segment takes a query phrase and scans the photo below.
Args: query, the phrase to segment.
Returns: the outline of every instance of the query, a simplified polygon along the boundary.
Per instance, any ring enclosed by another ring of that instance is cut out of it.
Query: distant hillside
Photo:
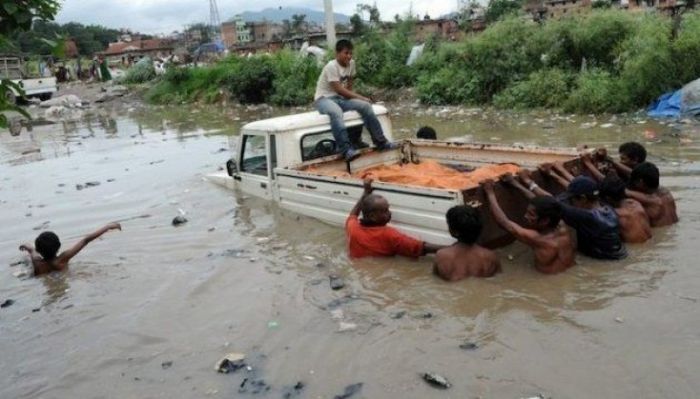
[[[265,20],[277,22],[281,22],[285,19],[292,20],[292,15],[297,14],[305,14],[307,22],[314,22],[318,24],[323,24],[325,20],[325,16],[323,11],[314,10],[309,8],[297,7],[282,7],[278,8],[267,8],[261,11],[247,11],[240,14],[245,21],[260,21]],[[351,17],[338,13],[334,13],[335,23],[348,24]]]

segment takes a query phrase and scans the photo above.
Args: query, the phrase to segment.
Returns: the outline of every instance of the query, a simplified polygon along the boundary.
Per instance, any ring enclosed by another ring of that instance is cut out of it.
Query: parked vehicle
[[[543,162],[564,161],[569,168],[579,167],[576,149],[558,149],[451,142],[412,139],[402,141],[400,148],[386,152],[364,149],[360,157],[348,164],[336,151],[328,117],[315,112],[310,112],[247,123],[241,130],[234,158],[227,163],[227,171],[208,175],[207,179],[225,187],[277,202],[283,208],[336,225],[343,225],[350,210],[362,193],[362,180],[346,173],[381,165],[416,163],[428,160],[452,167],[465,169],[503,163],[514,163],[522,167],[534,169]],[[445,213],[452,206],[466,204],[479,208],[485,225],[480,243],[493,247],[504,245],[512,241],[511,237],[493,222],[478,184],[458,189],[433,188],[377,181],[373,184],[375,191],[388,199],[392,212],[391,225],[406,233],[427,241],[439,244],[449,244],[455,241],[447,231]],[[528,202],[523,197],[498,183],[496,188],[506,213],[514,220],[521,221]],[[384,130],[385,136],[391,140],[391,124],[386,108],[375,104],[374,109]],[[351,134],[363,128],[359,113],[347,112],[344,119]],[[534,170],[533,177],[538,183],[556,193],[562,190],[553,187]]]
[[[0,81],[5,79],[10,80],[21,87],[25,98],[33,97],[37,97],[43,101],[50,99],[57,90],[56,77],[45,77],[31,78],[27,75],[21,60],[19,57],[10,55],[0,55]],[[6,93],[8,101],[13,104],[21,97],[19,91],[12,89]]]

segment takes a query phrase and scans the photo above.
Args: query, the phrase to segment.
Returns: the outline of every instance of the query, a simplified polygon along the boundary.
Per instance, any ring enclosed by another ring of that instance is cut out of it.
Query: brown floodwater
[[[700,271],[694,258],[700,254],[700,205],[693,200],[700,193],[700,130],[693,124],[660,124],[635,115],[611,117],[503,113],[463,108],[393,108],[395,137],[409,137],[423,124],[434,126],[441,138],[454,137],[475,141],[553,146],[602,145],[613,149],[624,140],[642,140],[664,173],[662,183],[673,191],[681,220],[677,225],[657,230],[651,243],[631,246],[628,260],[604,263],[579,256],[576,267],[553,277],[534,272],[530,251],[518,243],[499,250],[505,272],[493,278],[447,284],[431,275],[431,258],[348,261],[343,230],[278,208],[275,204],[220,188],[203,180],[204,175],[224,165],[242,122],[298,109],[216,109],[139,107],[124,115],[96,114],[84,120],[37,127],[16,137],[0,132],[0,300],[13,299],[16,303],[0,310],[0,398],[333,398],[351,384],[363,383],[355,398],[517,398],[538,396],[557,398],[691,398],[700,396],[700,380],[694,375],[700,368]],[[14,277],[27,267],[13,264],[23,259],[17,248],[47,228],[57,232],[66,246],[105,223],[121,219],[123,232],[110,232],[90,245],[72,262],[69,271],[36,278]],[[215,362],[228,352],[246,353],[249,367],[227,375],[214,372]],[[420,379],[423,372],[435,372],[449,379],[453,387],[440,392]],[[337,292],[329,289],[329,274],[343,276],[346,286]],[[182,211],[190,222],[174,228],[170,221]],[[77,190],[76,185],[95,181],[100,185]],[[341,322],[357,328],[339,333]]]

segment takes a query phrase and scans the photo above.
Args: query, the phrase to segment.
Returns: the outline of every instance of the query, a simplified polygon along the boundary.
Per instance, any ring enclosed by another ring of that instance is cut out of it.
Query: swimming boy
[[[34,270],[34,275],[39,275],[55,271],[61,271],[66,269],[70,260],[82,250],[87,244],[101,236],[109,230],[121,230],[121,225],[118,223],[109,223],[98,230],[84,237],[69,249],[57,255],[61,245],[59,238],[55,233],[49,231],[41,233],[35,240],[35,248],[28,244],[24,244],[19,247],[20,251],[27,251],[31,258]]]
[[[374,256],[390,256],[399,255],[416,258],[439,250],[442,246],[427,243],[408,236],[387,225],[391,219],[388,201],[382,196],[372,194],[372,180],[368,179],[364,181],[364,190],[363,194],[351,211],[345,225],[350,257],[355,258]],[[361,211],[362,219],[358,219]]]
[[[650,223],[652,227],[660,227],[670,225],[678,222],[675,200],[669,190],[659,185],[659,170],[655,165],[649,162],[645,162],[636,166],[632,171],[630,175],[628,188],[625,193],[628,197],[639,201],[648,215]]]
[[[595,258],[615,260],[624,258],[628,255],[620,235],[620,229],[619,218],[613,209],[608,205],[599,202],[597,182],[586,176],[576,176],[568,185],[564,201],[559,201],[562,208],[562,220],[577,231],[577,249],[585,255]],[[531,178],[527,170],[521,170],[519,176],[523,183],[522,185],[514,179],[510,183],[529,198],[532,198],[532,194],[539,196],[551,196],[551,194],[539,187]]]
[[[396,144],[389,142],[384,135],[381,125],[375,114],[371,104],[372,100],[353,91],[353,80],[356,72],[354,60],[352,58],[353,45],[349,40],[341,39],[336,44],[336,57],[325,65],[318,79],[314,98],[315,106],[320,113],[330,117],[332,131],[336,144],[337,149],[347,161],[351,161],[360,155],[356,148],[351,145],[345,124],[343,113],[347,111],[357,111],[361,116],[365,125],[369,131],[372,141],[378,150],[388,150],[397,148]]]
[[[542,273],[551,274],[562,272],[575,264],[575,244],[570,232],[561,222],[562,209],[557,200],[549,196],[536,197],[530,198],[524,217],[528,225],[526,229],[508,218],[499,205],[494,189],[494,181],[486,180],[481,185],[486,195],[491,213],[496,223],[519,240],[533,249],[535,258],[535,268]]]
[[[494,252],[475,243],[480,235],[483,225],[476,210],[470,206],[461,205],[450,208],[446,215],[447,222],[450,234],[458,241],[452,245],[439,250],[436,255],[433,270],[435,274],[447,281],[456,281],[470,277],[490,277],[501,271],[500,262]]]

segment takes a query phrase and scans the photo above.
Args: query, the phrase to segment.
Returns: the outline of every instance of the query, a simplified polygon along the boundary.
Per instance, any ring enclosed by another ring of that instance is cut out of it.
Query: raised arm
[[[350,216],[359,216],[361,211],[362,203],[365,198],[372,193],[373,189],[372,184],[372,179],[365,179],[363,182],[363,186],[364,190],[362,195],[357,202],[350,212]]]
[[[58,258],[58,261],[62,263],[67,262],[73,257],[79,253],[87,244],[98,238],[110,230],[121,230],[121,225],[118,223],[109,223],[101,228],[87,235],[75,244],[69,249],[61,253]]]
[[[525,196],[530,199],[536,196],[553,196],[549,192],[543,189],[536,184],[532,179],[529,171],[525,169],[521,169],[518,173],[518,176],[522,182],[527,188],[521,185],[520,190],[530,191],[533,196]]]
[[[553,169],[562,177],[567,181],[567,186],[569,182],[571,182],[574,178],[574,176],[565,168],[563,163],[561,162],[556,162],[552,164]]]
[[[530,199],[534,198],[536,195],[521,184],[512,174],[507,174],[501,177],[501,181],[513,187],[519,191],[527,198]]]
[[[586,153],[581,155],[581,160],[584,166],[590,173],[596,181],[600,182],[605,179],[605,175],[597,169],[593,162],[591,154]]]
[[[597,159],[610,161],[613,166],[617,172],[620,177],[628,178],[631,175],[632,169],[618,161],[609,156],[605,148],[598,148],[596,151],[595,156]]]
[[[569,182],[563,177],[558,174],[553,168],[553,163],[544,163],[537,168],[546,176],[554,180],[556,183],[565,188],[568,187]]]
[[[482,188],[485,192],[491,214],[498,225],[511,234],[517,239],[529,245],[537,245],[536,239],[538,236],[537,232],[524,228],[518,224],[510,220],[499,205],[494,189],[494,182],[489,179],[481,183]]]
[[[625,190],[625,195],[629,198],[636,200],[644,206],[655,205],[660,206],[663,204],[661,199],[657,196],[646,194],[642,192],[637,191],[628,189]]]

